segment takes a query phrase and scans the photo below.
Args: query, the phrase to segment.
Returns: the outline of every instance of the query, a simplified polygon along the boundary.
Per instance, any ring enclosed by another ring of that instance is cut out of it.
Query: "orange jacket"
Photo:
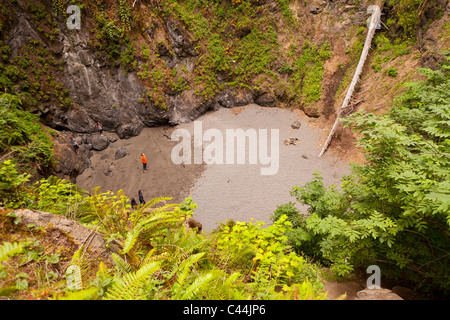
[[[147,163],[147,159],[145,155],[144,155],[140,157],[142,158],[141,159],[142,163]]]

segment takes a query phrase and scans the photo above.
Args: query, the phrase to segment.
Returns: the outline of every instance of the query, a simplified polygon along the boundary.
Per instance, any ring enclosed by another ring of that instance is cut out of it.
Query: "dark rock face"
[[[224,92],[220,93],[216,96],[216,100],[219,105],[223,107],[230,108],[236,106],[236,100],[234,94],[230,91],[232,90],[225,90]]]
[[[176,56],[180,58],[192,56],[196,56],[196,54],[193,46],[189,39],[185,30],[179,26],[173,21],[169,20],[166,24],[167,29],[172,42],[172,47],[174,52]]]
[[[255,103],[261,106],[266,107],[272,107],[276,106],[276,100],[270,93],[264,92],[264,93],[257,95],[255,99]]]
[[[100,122],[106,132],[116,132],[120,139],[138,135],[143,128],[168,124],[173,125],[191,121],[208,111],[224,107],[230,108],[255,102],[265,106],[275,106],[275,100],[270,94],[263,94],[256,97],[245,88],[237,91],[226,88],[215,97],[206,100],[201,96],[197,96],[193,89],[182,92],[168,92],[166,98],[167,109],[163,109],[146,100],[141,99],[148,90],[134,72],[127,72],[123,68],[111,65],[107,58],[89,45],[89,26],[76,30],[68,30],[63,17],[57,17],[58,35],[51,41],[40,33],[27,12],[25,1],[18,1],[15,11],[16,17],[10,28],[7,41],[13,55],[17,53],[21,47],[33,39],[38,40],[57,58],[64,61],[62,74],[60,80],[69,93],[69,97],[73,102],[72,106],[62,108],[58,102],[49,102],[42,106],[39,112],[46,125],[61,130],[68,130],[74,133],[85,134],[97,133],[96,122]],[[158,42],[156,48],[162,59],[172,69],[185,60],[194,65],[198,57],[189,35],[179,22],[172,18],[168,18],[164,25],[157,26],[166,32],[169,43]],[[88,142],[94,150],[102,150],[108,146],[106,141],[91,135]],[[154,41],[155,26],[146,30],[150,41]]]
[[[59,18],[57,24],[60,32],[52,42],[37,31],[32,19],[26,12],[26,2],[18,1],[15,11],[17,15],[11,25],[11,29],[8,33],[7,43],[10,47],[12,55],[17,54],[20,48],[33,39],[42,43],[55,57],[64,61],[63,73],[60,79],[64,87],[69,91],[74,105],[68,108],[61,108],[58,103],[50,102],[41,108],[45,111],[45,123],[53,128],[69,130],[75,133],[91,133],[96,132],[95,122],[100,121],[105,131],[117,132],[122,139],[139,134],[143,127],[167,124],[170,117],[171,110],[162,110],[149,102],[139,102],[146,89],[133,72],[125,72],[122,67],[111,66],[106,58],[96,52],[89,44],[89,27],[78,30],[70,30],[66,27],[64,18]],[[174,44],[181,55],[193,55],[193,47],[185,36],[181,36],[180,29],[171,24],[169,30],[173,38]]]

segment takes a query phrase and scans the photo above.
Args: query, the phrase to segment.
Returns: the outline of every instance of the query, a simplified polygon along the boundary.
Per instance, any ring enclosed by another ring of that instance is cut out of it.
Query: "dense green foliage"
[[[403,278],[425,290],[447,293],[450,285],[447,267],[449,263],[450,189],[450,90],[450,67],[444,64],[440,70],[420,69],[426,80],[408,84],[409,90],[397,99],[395,105],[388,114],[381,116],[359,112],[346,119],[346,123],[362,134],[359,142],[365,153],[366,165],[354,165],[352,173],[343,179],[339,190],[333,186],[326,189],[318,172],[312,181],[302,187],[294,187],[291,193],[300,203],[309,205],[309,214],[303,217],[292,203],[279,207],[273,218],[277,220],[281,214],[287,214],[294,227],[287,234],[297,251],[318,257],[340,275],[348,274],[357,267],[378,264],[385,276]]]
[[[0,205],[9,208],[25,208],[40,210],[62,215],[71,218],[77,218],[77,212],[80,212],[87,202],[82,198],[85,192],[73,184],[63,179],[60,179],[54,176],[44,179],[32,183],[30,174],[19,171],[16,164],[10,160],[6,160],[0,163]]]
[[[74,252],[61,248],[56,251],[49,247],[44,247],[37,239],[46,234],[44,228],[30,225],[26,226],[26,232],[18,242],[16,236],[11,237],[11,229],[20,228],[20,219],[13,214],[0,211],[0,223],[9,233],[0,235],[3,240],[0,250],[0,295],[12,295],[16,297],[66,299],[279,299],[326,299],[319,269],[305,258],[296,254],[288,243],[285,234],[290,224],[283,216],[273,225],[266,227],[261,223],[256,224],[240,222],[226,226],[207,236],[185,228],[183,221],[192,216],[196,206],[189,197],[181,204],[166,203],[171,198],[156,198],[132,211],[129,200],[122,191],[101,193],[96,189],[88,196],[71,183],[54,177],[26,187],[27,175],[18,173],[13,164],[5,161],[0,172],[3,193],[9,196],[9,201],[3,204],[10,208],[21,207],[48,211],[74,219],[88,227],[101,233],[109,245],[117,247],[118,251],[112,253],[113,265],[107,266],[106,261],[99,264],[88,260],[82,246]],[[14,262],[26,265],[19,277]],[[12,256],[17,257],[11,263]]]
[[[47,133],[45,133],[36,116],[27,111],[25,111],[21,108],[22,100],[19,96],[6,93],[0,94],[0,155],[2,159],[13,156],[15,161],[32,172],[35,166],[42,170],[51,164],[52,159],[52,143]]]

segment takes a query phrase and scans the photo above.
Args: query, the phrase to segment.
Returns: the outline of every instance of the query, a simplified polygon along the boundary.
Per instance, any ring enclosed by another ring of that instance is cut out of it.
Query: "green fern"
[[[205,254],[205,252],[200,252],[202,253],[195,254],[190,256],[186,259],[176,268],[172,271],[172,273],[177,275],[177,282],[179,286],[182,286],[186,280],[188,276],[192,266],[202,258]]]
[[[124,275],[130,272],[131,272],[132,269],[129,263],[128,263],[122,258],[117,254],[113,252],[111,255],[112,258],[115,264],[115,267],[117,271],[120,275]]]
[[[5,261],[7,261],[9,257],[17,254],[21,252],[28,244],[28,242],[16,242],[12,243],[8,242],[4,242],[2,246],[0,246],[0,262]],[[1,264],[0,267],[1,269]]]
[[[136,272],[132,272],[128,273],[121,277],[114,278],[113,284],[108,290],[105,295],[104,299],[109,300],[133,300],[141,298],[142,294],[140,291],[144,288],[148,281],[151,275],[156,272],[159,268],[159,262],[153,262],[143,266]]]
[[[195,298],[195,296],[202,288],[206,288],[206,286],[210,283],[213,278],[213,276],[212,272],[209,272],[205,274],[195,278],[195,279],[191,285],[186,289],[179,299],[182,300],[187,300]],[[177,298],[177,295],[174,296]]]
[[[156,234],[158,230],[165,230],[171,226],[174,226],[179,223],[184,219],[184,213],[176,207],[175,210],[168,211],[166,210],[179,206],[176,204],[169,204],[155,209],[151,212],[147,212],[147,216],[143,216],[142,213],[144,209],[137,210],[140,212],[129,220],[136,225],[131,230],[127,232],[123,246],[122,253],[125,254],[129,253],[133,248],[141,234],[145,233],[147,238],[149,239]]]
[[[142,216],[143,216],[147,213],[147,209],[151,208],[160,203],[161,202],[168,201],[172,199],[171,197],[159,197],[152,199],[140,208],[140,210],[136,210],[131,213],[129,218],[131,223],[135,223],[141,220]]]

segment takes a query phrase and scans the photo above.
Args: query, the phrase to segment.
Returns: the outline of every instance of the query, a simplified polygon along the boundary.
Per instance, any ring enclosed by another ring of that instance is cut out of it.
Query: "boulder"
[[[260,94],[255,97],[255,103],[261,106],[266,107],[272,107],[276,106],[276,100],[270,93],[266,92],[265,92],[261,94]]]
[[[88,253],[91,260],[98,259],[104,260],[112,262],[111,256],[111,252],[120,253],[119,248],[112,242],[108,245],[101,234],[81,225],[74,221],[64,217],[45,212],[23,209],[14,210],[14,213],[25,225],[32,224],[46,228],[48,227],[55,228],[66,234],[79,246],[85,245]],[[57,239],[55,239],[55,244],[57,244]]]
[[[291,127],[294,129],[299,129],[301,126],[301,122],[298,120],[297,120],[295,121],[291,124]]]
[[[316,106],[306,105],[308,106],[303,106],[302,109],[307,116],[310,117],[316,118],[320,117],[321,114],[319,110]]]
[[[130,154],[128,152],[124,147],[121,147],[117,149],[115,153],[115,160],[121,159],[122,158]]]
[[[402,298],[388,289],[369,289],[367,288],[358,292],[357,291],[355,300],[403,300]]]
[[[220,93],[216,96],[216,100],[219,105],[223,107],[230,108],[234,107],[236,103],[234,94],[229,90],[224,90],[224,91]]]
[[[107,148],[108,147],[110,142],[109,142],[108,138],[103,135],[97,134],[93,134],[88,137],[88,144],[89,142],[92,146],[92,149],[99,151],[101,151]]]
[[[139,135],[143,128],[144,127],[142,123],[134,122],[130,122],[132,123],[128,123],[124,124],[117,129],[117,133],[118,135],[121,139],[128,138],[130,137]]]
[[[89,157],[93,155],[89,149],[90,145],[84,143],[80,144],[80,151],[78,155],[74,151],[73,147],[68,145],[68,141],[69,137],[63,134],[57,134],[53,140],[53,154],[56,161],[51,165],[50,174],[58,176],[59,178],[66,179],[72,182],[75,182],[76,177],[84,172],[84,170],[90,166],[90,162]],[[77,136],[75,139],[79,140]]]

